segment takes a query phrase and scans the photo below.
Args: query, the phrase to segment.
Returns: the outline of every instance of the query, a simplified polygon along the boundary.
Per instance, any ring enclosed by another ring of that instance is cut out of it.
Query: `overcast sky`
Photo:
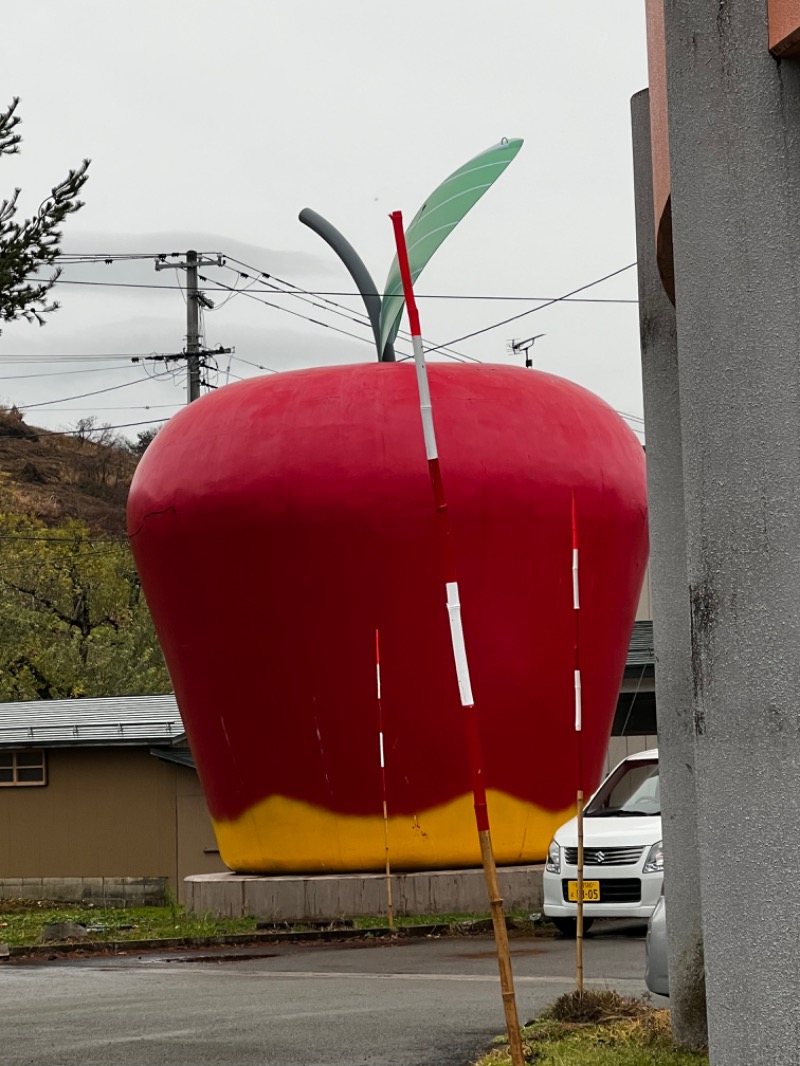
[[[400,208],[408,221],[435,186],[464,161],[506,136],[525,138],[521,154],[437,253],[418,282],[423,331],[433,344],[447,342],[536,306],[535,298],[560,296],[635,262],[629,98],[647,84],[643,2],[635,0],[409,0],[396,5],[368,0],[73,0],[34,0],[5,12],[4,103],[21,96],[23,153],[2,160],[0,197],[22,186],[21,214],[31,214],[55,182],[86,155],[93,159],[82,211],[65,226],[65,251],[85,253],[166,253],[193,248],[228,256],[228,267],[202,271],[223,286],[243,286],[241,263],[312,292],[353,293],[352,281],[326,245],[296,219],[306,205],[328,217],[354,244],[382,289],[394,251],[389,212]],[[64,284],[57,289],[62,308],[42,329],[22,323],[6,325],[0,338],[0,400],[18,403],[31,423],[57,429],[90,415],[115,425],[165,419],[185,401],[185,374],[154,380],[124,355],[180,352],[185,342],[185,309],[176,271],[156,272],[150,259],[132,263],[70,265],[63,280],[171,286],[163,289]],[[455,345],[457,350],[487,362],[523,362],[507,343],[543,333],[534,350],[536,366],[581,383],[627,414],[642,415],[636,303],[561,303]],[[369,329],[258,285],[250,296],[212,293],[218,309],[205,314],[206,345],[236,347],[234,358],[222,357],[216,383],[261,373],[252,363],[279,370],[373,359]],[[634,269],[582,294],[597,299],[636,300]],[[435,295],[525,297],[517,302],[431,299]],[[286,313],[290,310],[354,333],[368,344]],[[352,313],[364,310],[358,298],[329,295]],[[114,385],[123,387],[80,399],[67,398]],[[66,356],[108,356],[79,362]]]

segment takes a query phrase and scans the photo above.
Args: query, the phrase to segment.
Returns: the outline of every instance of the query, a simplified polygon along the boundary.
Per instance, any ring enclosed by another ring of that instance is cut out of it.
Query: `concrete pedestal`
[[[194,875],[185,879],[185,909],[191,913],[236,917],[251,916],[270,921],[319,920],[386,915],[386,880],[382,874],[344,874],[312,876],[269,876],[215,873]],[[392,878],[394,909],[396,916],[472,913],[488,913],[490,908],[482,869],[397,873]],[[498,875],[507,910],[542,911],[542,865],[500,868]]]

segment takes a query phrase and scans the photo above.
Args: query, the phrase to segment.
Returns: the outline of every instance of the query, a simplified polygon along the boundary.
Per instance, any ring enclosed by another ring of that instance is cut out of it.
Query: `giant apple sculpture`
[[[384,845],[375,678],[375,630],[380,634],[390,853],[395,870],[479,866],[465,734],[452,657],[433,505],[420,423],[414,367],[407,363],[378,363],[290,372],[224,387],[179,412],[158,435],[138,466],[127,512],[131,542],[225,861],[233,870],[262,873],[382,870]],[[600,775],[648,551],[644,456],[636,437],[612,409],[585,389],[555,376],[506,366],[433,364],[428,368],[459,572],[465,632],[482,735],[494,847],[499,864],[541,860],[554,828],[572,813],[577,782],[573,704],[574,626],[571,575],[571,497],[575,493],[581,552],[582,786],[591,791]]]

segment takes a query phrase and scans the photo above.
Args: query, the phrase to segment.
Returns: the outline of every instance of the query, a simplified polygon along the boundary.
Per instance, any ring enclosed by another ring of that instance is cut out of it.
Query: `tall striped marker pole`
[[[576,964],[576,984],[579,995],[583,995],[584,987],[583,962],[583,919],[584,915],[583,882],[584,855],[583,818],[584,797],[582,787],[583,780],[582,763],[582,700],[580,662],[580,611],[578,531],[575,493],[573,489],[571,497],[572,531],[572,583],[574,622],[574,690],[575,725],[577,756],[577,795],[576,804],[578,843],[577,872]]]
[[[376,628],[375,635],[376,678],[379,738],[379,750],[382,792],[384,828],[385,862],[387,906],[388,924],[390,929],[394,930],[394,923],[390,859],[388,810],[385,765],[385,752],[382,707],[380,653],[379,630]]]
[[[438,522],[453,654],[461,703],[465,711],[475,815],[484,872],[489,896],[512,1066],[525,1066],[513,981],[508,935],[490,833],[479,725],[473,697],[461,617],[461,609],[456,568],[448,513],[439,463],[429,385],[422,342],[419,316],[415,299],[401,212],[391,213],[399,266],[412,339],[425,447]]]

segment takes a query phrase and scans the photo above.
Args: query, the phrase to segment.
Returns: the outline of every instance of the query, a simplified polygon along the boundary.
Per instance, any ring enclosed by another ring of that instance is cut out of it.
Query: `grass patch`
[[[629,1019],[639,1019],[650,1016],[653,1012],[643,1001],[624,997],[611,990],[593,990],[582,994],[576,991],[562,995],[541,1016],[540,1020],[580,1024],[585,1023],[604,1024]]]
[[[0,904],[0,942],[15,946],[29,946],[41,943],[43,930],[46,925],[70,921],[83,925],[89,930],[89,939],[94,942],[117,940],[142,940],[158,938],[203,937],[218,935],[256,932],[256,918],[227,919],[186,914],[180,906],[112,908],[82,904],[59,903],[50,901],[3,900]]]
[[[458,924],[488,917],[488,914],[450,914],[430,915],[394,916],[394,922],[397,927],[442,924]],[[354,928],[367,930],[378,928],[386,928],[388,924],[388,918],[384,915],[373,917],[363,917],[354,919]]]
[[[708,1053],[678,1049],[672,1042],[669,1011],[654,1009],[641,1001],[624,998],[610,991],[590,991],[580,996],[575,991],[561,997],[535,1021],[523,1028],[523,1044],[527,1062],[536,1066],[709,1066]],[[501,1044],[477,1061],[476,1066],[512,1066],[504,1037]]]
[[[189,914],[176,904],[160,907],[106,907],[89,903],[70,903],[22,900],[0,900],[0,942],[15,946],[29,946],[41,943],[43,930],[46,925],[71,921],[87,927],[91,942],[204,937],[232,934],[258,933],[255,917],[235,919]],[[423,925],[467,926],[471,922],[490,918],[486,913],[451,913],[445,914],[395,917],[395,925],[399,929]],[[387,928],[387,918],[383,916],[355,918],[352,927],[368,935],[370,931]],[[508,915],[514,922],[513,928],[523,935],[532,935],[536,930],[529,914],[520,912]],[[277,927],[300,933],[320,925],[306,926],[300,923],[288,923]]]

